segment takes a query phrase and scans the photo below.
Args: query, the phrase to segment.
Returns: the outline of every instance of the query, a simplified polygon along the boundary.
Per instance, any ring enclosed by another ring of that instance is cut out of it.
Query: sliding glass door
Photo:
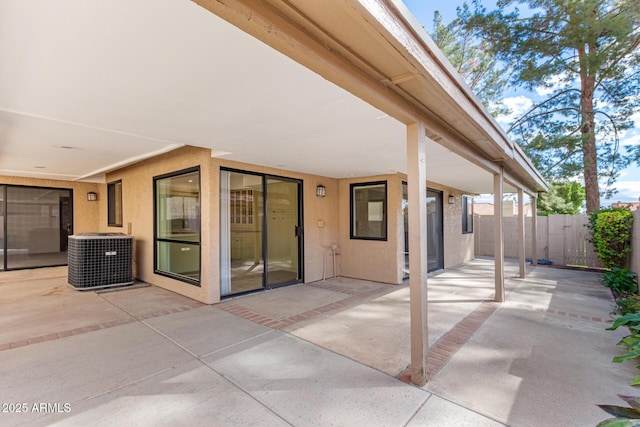
[[[443,223],[443,195],[441,191],[427,189],[427,253],[428,271],[434,271],[444,268]],[[409,231],[408,226],[408,197],[407,184],[403,182],[402,187],[403,195],[402,202],[402,206],[404,226],[404,238],[403,247],[404,253],[403,276],[404,280],[409,277],[409,258],[408,235]]]
[[[2,253],[2,259],[0,263],[0,269],[5,270],[66,265],[68,236],[73,234],[73,205],[72,190],[64,189],[5,185],[0,187],[0,249]]]
[[[266,230],[265,237],[267,241],[267,263],[266,284],[270,287],[297,282],[300,278],[299,255],[300,249],[299,245],[301,232],[299,209],[300,182],[268,177],[266,181],[266,199],[267,203]]]
[[[247,292],[299,282],[301,278],[301,253],[300,201],[301,181],[233,170],[222,170],[221,175],[221,292],[222,296]]]
[[[443,241],[443,195],[441,191],[427,189],[427,252],[428,270],[432,271],[444,268]]]

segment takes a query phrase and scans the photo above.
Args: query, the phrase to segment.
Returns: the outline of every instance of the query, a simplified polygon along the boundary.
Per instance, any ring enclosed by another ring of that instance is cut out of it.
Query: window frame
[[[350,239],[355,240],[386,241],[388,241],[388,216],[387,212],[388,204],[388,183],[385,179],[384,181],[376,181],[352,183],[350,185],[349,200],[350,198]],[[355,219],[356,209],[354,197],[355,190],[359,187],[366,187],[377,186],[379,185],[383,186],[384,190],[384,196],[382,209],[383,221],[384,225],[382,237],[377,237],[356,235]]]
[[[154,229],[153,233],[154,261],[154,273],[193,285],[199,287],[201,286],[202,264],[202,252],[201,248],[202,236],[202,198],[201,173],[200,166],[189,168],[153,177],[153,223]],[[192,173],[198,172],[198,198],[199,202],[198,223],[198,242],[162,237],[158,238],[158,194],[157,183],[162,180]],[[177,243],[185,245],[197,246],[199,255],[198,258],[198,278],[195,279],[176,273],[159,269],[158,262],[158,242]]]
[[[467,195],[462,195],[462,234],[472,234],[474,231],[473,207],[474,203],[473,196]],[[469,208],[471,212],[469,216]]]
[[[123,213],[122,180],[118,180],[108,183],[107,184],[107,225],[110,227],[123,227]],[[118,184],[120,187],[119,197],[116,197],[118,193],[115,189]],[[119,211],[120,222],[118,224],[117,219],[117,211]],[[113,216],[116,217],[114,220]]]

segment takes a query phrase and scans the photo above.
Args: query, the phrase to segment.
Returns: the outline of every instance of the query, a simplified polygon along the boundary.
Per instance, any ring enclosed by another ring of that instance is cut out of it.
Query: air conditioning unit
[[[133,237],[120,233],[81,233],[83,234],[69,236],[68,255],[68,283],[77,290],[90,290],[134,284],[133,271]]]

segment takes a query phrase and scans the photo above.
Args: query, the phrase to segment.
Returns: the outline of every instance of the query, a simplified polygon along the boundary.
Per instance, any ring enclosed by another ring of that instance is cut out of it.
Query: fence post
[[[634,222],[633,220],[632,236],[631,249],[632,247],[630,267],[632,271],[639,275],[640,275],[640,209],[633,212]]]
[[[532,235],[531,240],[532,250],[531,248],[532,256],[532,265],[536,267],[538,257],[537,253],[538,249],[537,240],[538,240],[537,217],[537,197],[531,196],[531,206],[532,218],[531,231]]]
[[[519,188],[517,189],[518,201],[518,215],[517,220],[518,224],[517,228],[518,236],[518,245],[519,273],[519,278],[525,278],[526,271],[525,260],[525,230],[524,207],[524,194],[523,189]]]

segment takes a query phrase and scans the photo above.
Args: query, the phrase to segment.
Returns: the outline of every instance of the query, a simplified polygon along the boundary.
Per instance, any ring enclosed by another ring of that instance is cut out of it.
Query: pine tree
[[[434,14],[433,29],[431,37],[474,93],[481,101],[494,117],[503,114],[508,114],[509,110],[502,101],[503,97],[503,92],[508,82],[506,71],[497,60],[489,45],[481,40],[475,33],[464,27],[473,14],[465,2],[461,7],[457,8],[457,17],[450,23],[446,25],[442,22],[442,18],[438,10]]]
[[[512,125],[509,132],[523,147],[535,164],[548,179],[563,179],[582,175],[584,180],[587,213],[600,209],[599,178],[605,180],[605,196],[609,192],[621,169],[640,156],[640,149],[634,146],[625,154],[619,148],[619,133],[633,126],[630,116],[640,108],[640,0],[497,0],[498,10],[489,12],[475,0],[475,12],[464,22],[468,30],[481,35],[482,40],[491,45],[497,59],[504,62],[514,71],[511,84],[546,93],[545,99],[535,105]],[[525,6],[521,12],[518,5]]]

